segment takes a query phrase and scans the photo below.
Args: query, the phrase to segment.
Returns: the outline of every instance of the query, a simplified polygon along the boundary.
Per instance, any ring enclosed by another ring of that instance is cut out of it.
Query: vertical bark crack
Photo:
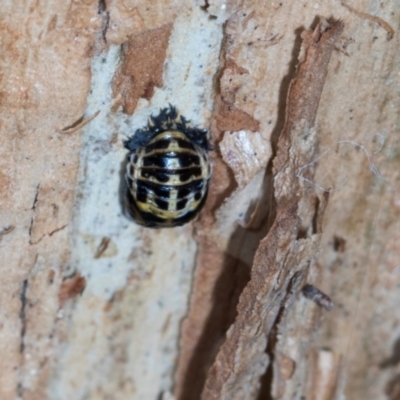
[[[110,19],[110,14],[107,10],[107,4],[106,0],[99,0],[98,5],[98,14],[102,17],[101,34],[102,41],[106,44],[107,44],[107,40],[106,35],[109,25]]]
[[[20,349],[20,353],[23,353],[25,348],[24,339],[26,331],[26,310],[25,312],[26,307],[27,299],[26,295],[28,287],[28,279],[25,279],[22,284],[22,287],[20,295],[21,307],[20,311],[19,316],[21,323],[21,330]]]

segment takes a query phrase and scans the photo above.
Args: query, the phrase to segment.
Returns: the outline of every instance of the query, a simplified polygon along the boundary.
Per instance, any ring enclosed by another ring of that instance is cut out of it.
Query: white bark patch
[[[266,163],[269,159],[271,155],[271,150],[270,143],[264,140],[262,136],[259,132],[250,132],[243,130],[236,132],[226,132],[220,146],[223,159],[233,171],[240,190],[245,187],[261,169],[265,169]]]
[[[221,26],[200,9],[186,10],[176,20],[170,40],[164,72],[164,88],[157,88],[151,102],[141,99],[133,116],[120,113],[112,114],[112,92],[111,83],[119,61],[119,47],[111,47],[108,52],[95,57],[92,64],[92,90],[88,99],[87,118],[100,110],[99,115],[84,128],[78,192],[71,236],[72,243],[71,272],[76,271],[86,278],[87,284],[82,296],[78,297],[67,330],[68,339],[49,389],[49,397],[56,400],[110,398],[117,392],[119,399],[156,399],[162,393],[172,389],[172,374],[178,351],[179,324],[186,313],[196,253],[196,244],[193,239],[191,225],[172,229],[154,230],[139,227],[123,215],[119,197],[120,183],[125,173],[122,166],[127,153],[121,142],[147,123],[148,116],[171,103],[187,118],[197,125],[207,128],[207,118],[211,116],[212,82],[217,69],[222,32]],[[98,250],[105,242],[109,246],[102,252]]]

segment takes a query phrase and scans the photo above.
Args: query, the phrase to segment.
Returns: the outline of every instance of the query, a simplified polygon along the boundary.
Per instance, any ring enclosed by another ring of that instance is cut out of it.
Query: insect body
[[[127,193],[127,209],[134,220],[141,225],[154,228],[172,227],[182,225],[193,219],[201,209],[206,199],[211,170],[208,154],[210,149],[207,130],[193,128],[185,118],[179,115],[173,106],[161,110],[159,115],[155,117],[150,117],[147,127],[137,130],[134,135],[124,142],[124,146],[129,150],[126,178],[128,188]]]

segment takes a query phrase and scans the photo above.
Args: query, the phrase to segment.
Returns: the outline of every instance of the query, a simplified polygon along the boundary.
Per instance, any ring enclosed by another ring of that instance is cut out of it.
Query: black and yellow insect
[[[210,148],[207,130],[191,127],[188,121],[176,111],[176,107],[170,106],[161,110],[158,116],[149,118],[148,124],[145,128],[137,130],[134,135],[124,142],[124,146],[129,150],[126,176],[127,186],[127,211],[138,224],[148,227],[157,228],[172,227],[182,225],[193,219],[201,209],[206,199],[211,172],[211,167],[208,155]]]

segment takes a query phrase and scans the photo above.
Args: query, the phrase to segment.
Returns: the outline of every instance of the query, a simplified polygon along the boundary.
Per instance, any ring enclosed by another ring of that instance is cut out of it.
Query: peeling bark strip
[[[313,187],[302,180],[297,175],[298,169],[313,159],[318,145],[314,124],[330,58],[335,45],[343,29],[343,22],[331,22],[320,23],[314,31],[308,30],[301,35],[303,40],[297,74],[291,84],[287,101],[286,120],[278,145],[277,157],[274,161],[274,182],[277,205],[276,219],[268,235],[262,240],[254,258],[250,282],[243,291],[238,304],[238,315],[235,322],[228,331],[226,340],[219,352],[213,365],[210,370],[202,396],[204,400],[219,399],[234,400],[252,399],[256,398],[260,385],[260,378],[264,373],[269,362],[269,357],[265,352],[268,337],[285,300],[290,293],[290,282],[293,278],[294,274],[305,270],[310,259],[314,257],[319,240],[313,229],[315,222],[315,212],[316,197]],[[310,167],[307,175],[307,179],[312,179],[313,171]],[[322,218],[323,210],[318,209],[318,219]]]

